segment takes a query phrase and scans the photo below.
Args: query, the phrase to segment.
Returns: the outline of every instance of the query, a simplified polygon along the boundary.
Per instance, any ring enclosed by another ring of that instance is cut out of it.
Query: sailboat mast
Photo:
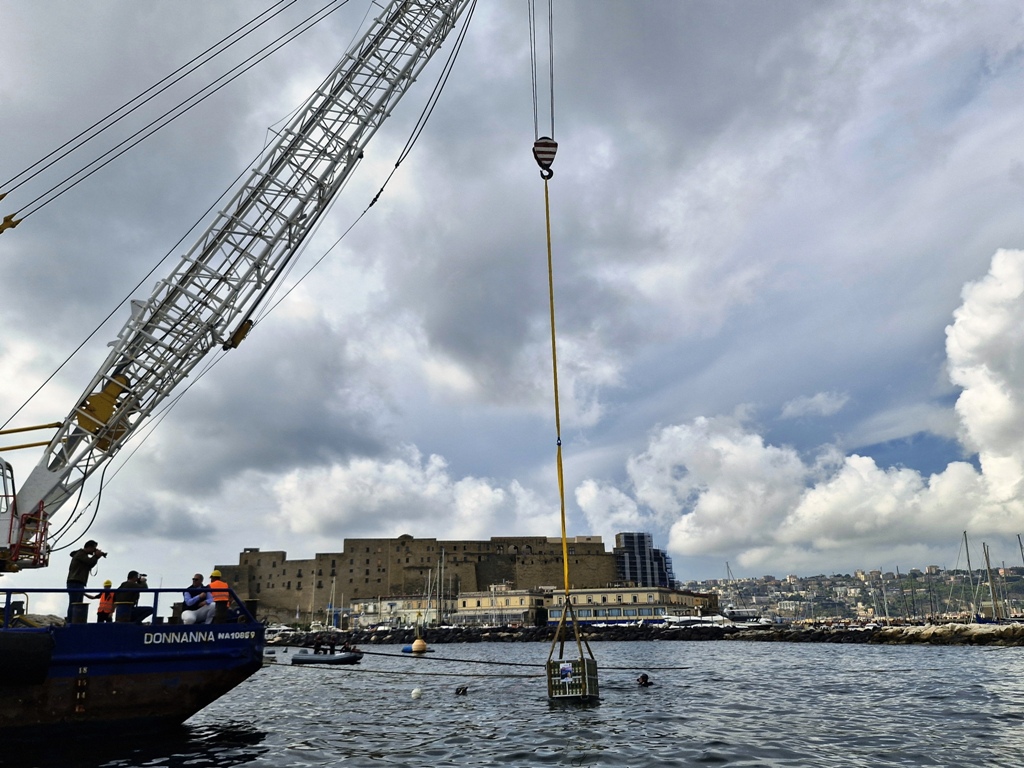
[[[314,621],[315,615],[314,613],[316,584],[315,577],[315,565],[311,573],[312,580],[311,581],[312,589],[311,587],[310,608],[309,606],[310,622],[311,628]]]
[[[891,624],[891,619],[890,617],[888,600],[885,588],[885,583],[884,576],[880,576],[880,583],[883,600],[883,604],[886,622],[887,626]]]
[[[438,583],[438,602],[437,623],[439,627],[444,623],[443,621],[444,581],[445,551],[442,546],[440,561]]]
[[[998,621],[1000,618],[998,604],[994,582],[990,564],[989,551],[987,544],[983,543],[983,551],[989,586],[990,596],[992,603],[992,619]]]
[[[969,579],[971,590],[970,608],[972,616],[972,620],[977,614],[976,603],[975,601],[976,591],[974,583],[973,569],[971,564],[969,550],[967,532],[964,530],[964,542],[968,571]]]

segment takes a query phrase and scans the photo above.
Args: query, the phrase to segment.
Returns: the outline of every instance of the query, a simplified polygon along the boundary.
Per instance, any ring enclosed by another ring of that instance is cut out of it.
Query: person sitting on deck
[[[203,576],[198,573],[193,576],[192,585],[183,592],[183,610],[181,616],[182,624],[212,623],[214,616],[215,607],[212,594],[208,587],[203,585]]]
[[[131,604],[131,622],[140,624],[145,619],[152,615],[154,609],[150,606],[138,606],[141,590],[149,588],[145,574],[140,574],[135,569],[128,573],[127,578],[117,589],[114,599],[116,609],[117,604]]]

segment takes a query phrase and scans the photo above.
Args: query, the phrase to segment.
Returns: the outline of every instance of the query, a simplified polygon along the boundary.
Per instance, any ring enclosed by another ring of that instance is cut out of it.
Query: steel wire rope
[[[392,169],[368,205],[349,225],[326,250],[280,297],[277,301],[267,306],[264,311],[256,315],[254,326],[282,303],[340,244],[359,223],[376,203],[404,160],[408,157],[424,130],[439,100],[463,45],[468,28],[477,4],[476,0],[470,5],[456,42],[426,103]],[[334,205],[333,199],[329,207]]]
[[[226,352],[215,352],[214,357],[204,363],[203,368],[191,379],[189,384],[155,412],[135,434],[136,440],[132,441],[132,448],[121,460],[112,473],[109,480],[105,479],[110,465],[105,466],[101,475],[97,492],[76,517],[69,517],[57,532],[63,537],[65,531],[86,513],[92,506],[96,504],[92,517],[85,530],[78,534],[71,546],[85,534],[98,514],[103,491],[108,483],[113,481],[128,462],[152,435],[156,428],[178,403],[188,390],[197,383],[225,356]],[[77,512],[78,501],[72,513]],[[84,484],[79,491],[80,495],[84,489]],[[53,551],[61,550],[55,547]]]
[[[275,6],[285,5],[256,25],[258,20],[273,9],[273,5],[199,54],[103,117],[98,120],[9,179],[0,184],[0,189],[4,189],[6,194],[15,191],[30,180],[138,110],[142,106],[233,46],[291,6],[299,0],[277,0]],[[232,42],[223,45],[254,23],[254,26]],[[22,175],[27,177],[17,182]],[[51,161],[42,165],[47,160]]]
[[[540,137],[539,126],[539,111],[538,54],[536,41],[537,35],[537,21],[535,0],[527,0],[528,16],[531,70],[532,99],[533,103],[535,139]],[[554,139],[555,119],[554,74],[553,8],[553,4],[548,0],[548,53],[549,69],[548,74],[550,129],[550,137]]]
[[[221,194],[165,254],[153,266],[78,345],[59,365],[0,426],[0,430],[5,428],[77,354],[130,299],[132,295],[148,281],[156,271],[225,197],[250,168],[246,168],[238,175],[225,192]]]
[[[210,213],[217,205],[221,201],[230,193],[238,182],[253,166],[258,160],[262,153],[261,151],[254,159],[228,186],[222,194],[208,208],[186,232],[159,261],[155,263],[153,267],[142,277],[130,291],[114,308],[111,312],[107,314],[94,329],[65,359],[32,393],[0,426],[0,429],[5,428],[39,393],[67,364],[101,329],[119,310],[125,303],[131,299],[132,294],[145,284],[153,275],[157,268],[167,260],[174,251],[199,225]],[[337,7],[324,16],[318,19],[305,29],[294,35],[288,40],[273,51],[264,56],[260,61],[265,60],[270,55],[286,45],[290,42],[294,41],[297,37],[317,23],[321,21],[328,15],[349,2],[349,0],[343,0],[342,4]],[[235,75],[234,79],[255,66],[259,61],[252,64],[243,71]],[[176,118],[173,118],[159,127],[164,127]],[[308,16],[302,23],[307,23],[312,16]],[[292,32],[301,25],[297,25],[288,32]],[[142,141],[140,140],[127,149],[130,149]],[[276,42],[281,40],[284,36],[283,35],[278,37]],[[157,131],[153,131],[144,138],[147,138]],[[88,177],[82,177],[76,184],[83,180]],[[217,90],[228,84],[223,83]],[[208,98],[214,91],[203,98]],[[92,172],[96,172],[100,168],[96,168]],[[320,13],[324,10],[322,9],[316,13]],[[266,50],[266,45],[262,50]],[[108,163],[115,158],[111,158]],[[176,117],[180,117],[179,113]]]
[[[438,101],[460,51],[476,4],[474,0],[468,12],[459,36],[426,105],[423,110],[393,169],[371,202],[317,261],[313,263],[281,297],[256,316],[255,325],[284,301],[337,246],[365,215],[377,200],[401,163],[409,154],[422,132]],[[130,458],[139,450],[155,429],[187,392],[226,355],[218,352],[187,385],[151,417],[139,432],[133,448],[114,471],[108,482],[112,482]],[[71,354],[0,427],[6,426],[74,356],[100,329],[129,298],[130,293]],[[231,191],[231,187],[250,169],[251,165],[242,171],[228,189],[215,201],[192,227],[134,288],[132,292],[138,289],[198,225],[220,201]],[[102,480],[96,495],[88,502],[82,514],[96,502],[97,508],[93,513],[93,521],[98,513],[98,504],[105,484]],[[80,519],[81,515],[69,520],[62,526],[62,530]],[[325,220],[321,217],[310,234],[314,234]],[[303,252],[312,238],[308,236],[298,252]],[[290,272],[296,260],[287,268]],[[82,532],[75,541],[82,537]]]
[[[222,89],[273,54],[292,42],[343,6],[339,5],[330,10],[321,9],[283,34],[201,89],[112,147],[88,164],[24,205],[13,214],[19,223],[54,201],[130,150]]]
[[[399,166],[408,156],[423,130],[434,109],[464,41],[466,32],[476,6],[474,0],[456,43],[442,73],[443,83],[436,84],[427,105],[422,112],[393,169],[369,204],[327,250],[284,294],[278,301],[256,317],[262,318],[267,315],[287,297],[342,241],[377,201]],[[136,291],[150,279],[156,270],[232,189],[253,164],[249,164],[235,179],[224,192],[174,245],[96,327],[1,425],[0,429],[4,429],[99,331],[131,296]],[[260,155],[253,162],[257,162]]]

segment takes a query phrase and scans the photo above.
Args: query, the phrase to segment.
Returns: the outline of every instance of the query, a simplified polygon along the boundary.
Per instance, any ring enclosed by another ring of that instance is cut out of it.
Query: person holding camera
[[[106,557],[106,553],[100,550],[95,540],[88,540],[82,548],[71,553],[71,562],[66,582],[69,598],[67,621],[71,620],[72,604],[84,602],[86,584],[91,571],[102,557]]]
[[[145,619],[152,615],[154,609],[150,606],[138,606],[141,590],[148,589],[147,576],[133,570],[128,572],[127,579],[118,588],[114,598],[115,602],[115,614],[119,604],[131,604],[131,622],[140,623]]]

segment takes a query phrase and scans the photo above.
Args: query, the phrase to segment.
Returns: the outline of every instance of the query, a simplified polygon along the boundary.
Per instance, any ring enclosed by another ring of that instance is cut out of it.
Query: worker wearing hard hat
[[[228,583],[223,580],[221,572],[217,569],[211,570],[209,585],[209,590],[213,597],[213,601],[215,606],[214,621],[221,624],[227,620],[227,614],[231,599]]]
[[[112,582],[106,579],[103,584],[103,590],[95,596],[99,598],[99,603],[97,609],[97,619],[98,623],[109,623],[113,620],[115,596],[115,592],[112,587]]]

